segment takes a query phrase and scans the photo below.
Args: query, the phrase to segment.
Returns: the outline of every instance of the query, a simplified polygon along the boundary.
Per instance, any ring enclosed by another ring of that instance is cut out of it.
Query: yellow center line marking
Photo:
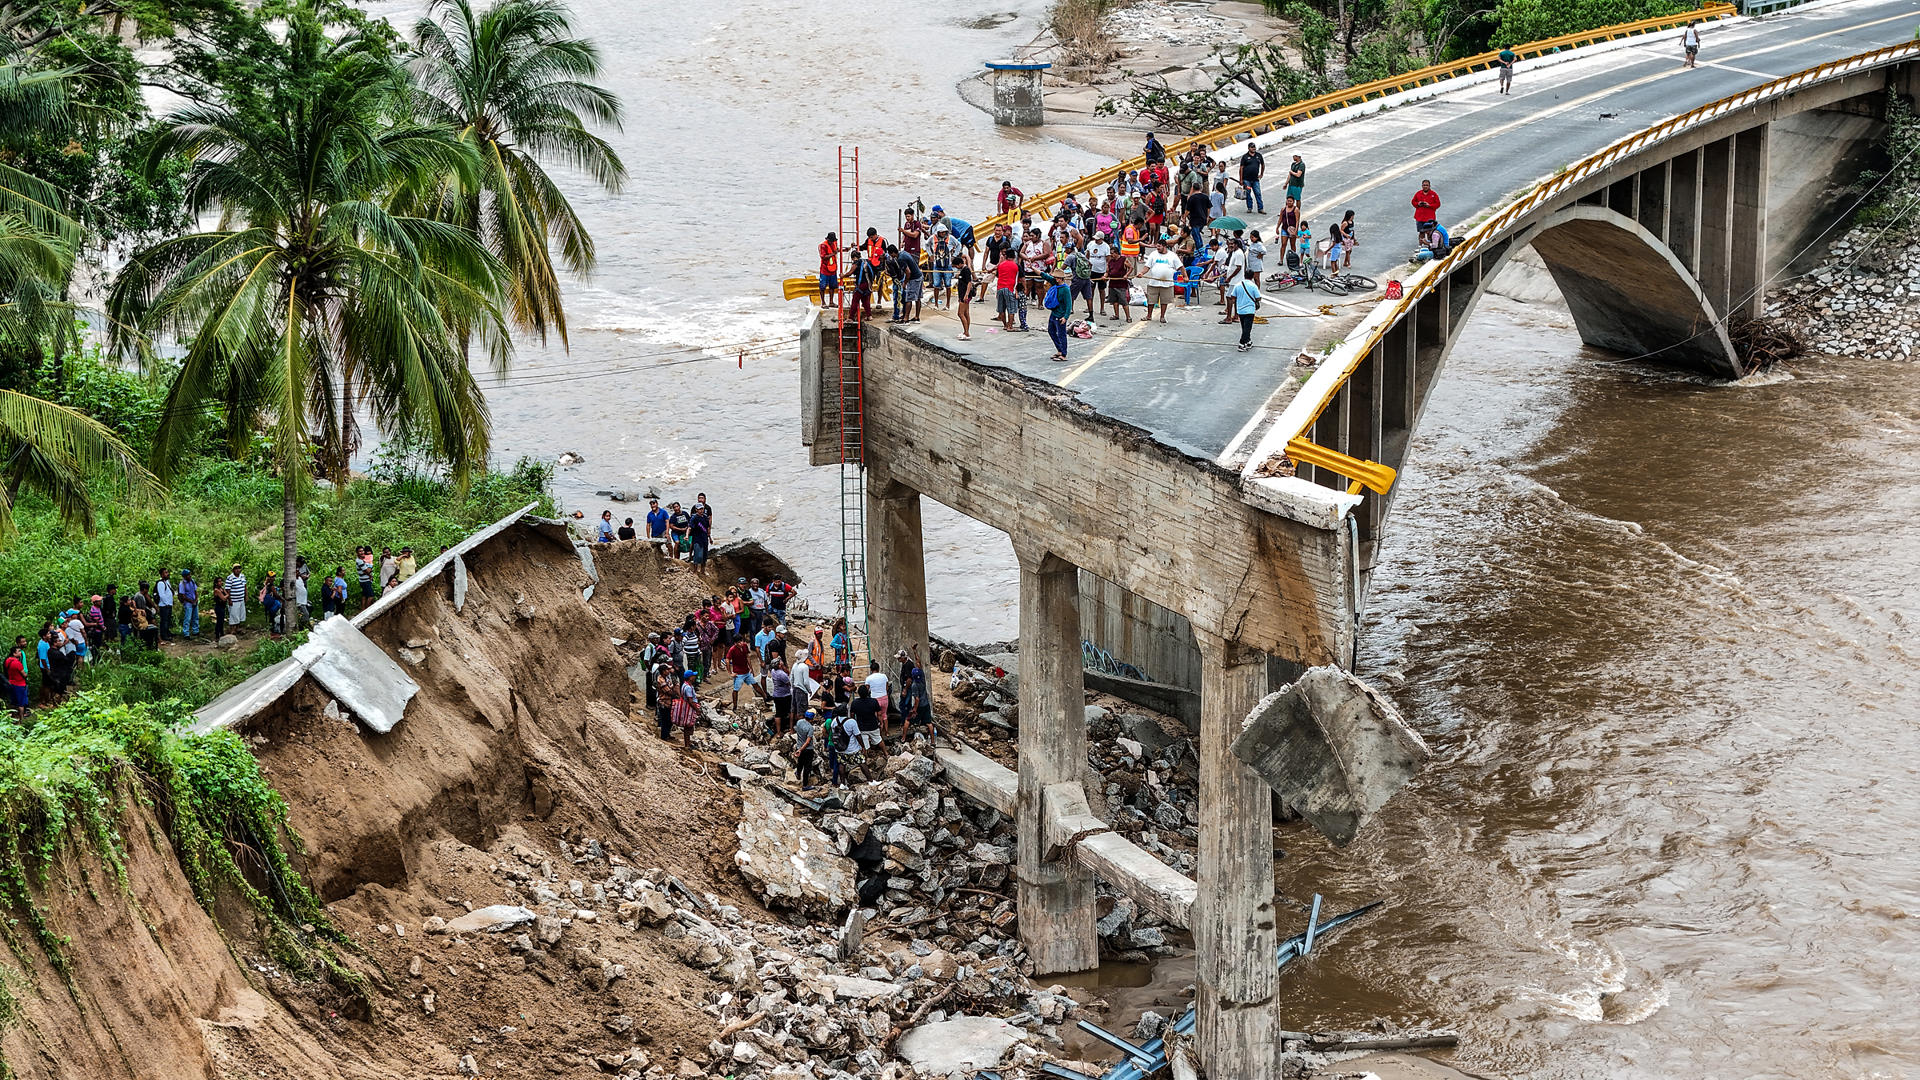
[[[1143,319],[1122,330],[1097,351],[1094,355],[1074,369],[1055,384],[1064,388],[1071,384],[1080,376],[1115,350],[1127,340],[1148,326],[1148,320]]]

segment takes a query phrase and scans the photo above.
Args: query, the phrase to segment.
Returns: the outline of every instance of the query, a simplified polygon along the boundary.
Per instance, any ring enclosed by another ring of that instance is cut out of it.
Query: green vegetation
[[[1910,237],[1920,233],[1915,212],[1920,206],[1920,119],[1907,97],[1889,90],[1886,101],[1886,127],[1881,150],[1887,162],[1886,168],[1865,170],[1856,181],[1855,190],[1864,197],[1855,216],[1859,224],[1883,227],[1892,245],[1907,245]]]
[[[553,246],[572,273],[593,267],[593,242],[546,167],[576,169],[613,191],[626,176],[617,156],[588,127],[619,122],[619,102],[596,84],[600,59],[554,0],[433,0],[409,42],[347,0],[81,0],[17,5],[0,0],[0,624],[31,640],[52,614],[116,583],[124,594],[163,568],[193,568],[203,584],[238,562],[255,582],[277,562],[288,590],[297,553],[317,571],[350,565],[355,546],[413,546],[421,560],[529,501],[552,513],[544,466],[488,471],[489,415],[469,359],[504,374],[511,358],[511,328],[567,337]],[[200,902],[212,908],[214,890],[233,890],[270,921],[265,947],[295,971],[319,970],[351,983],[325,948],[309,951],[322,909],[292,870],[284,844],[286,810],[234,736],[187,737],[175,730],[193,707],[293,649],[299,636],[230,651],[110,645],[77,672],[80,697],[25,719],[0,721],[1,937],[18,954],[33,941],[64,971],[69,953],[33,897],[67,844],[95,850],[124,890],[122,812],[130,798],[152,802]],[[103,265],[109,248],[135,252],[112,284],[107,312],[87,312],[75,304],[77,267]],[[24,977],[0,962],[0,1025],[13,1018]],[[367,422],[382,442],[365,477],[349,474]],[[149,114],[141,90],[151,85],[187,103],[167,116]]]
[[[182,728],[193,716],[180,702],[119,703],[89,693],[39,716],[29,731],[0,718],[0,893],[16,916],[0,923],[0,938],[16,956],[36,944],[64,977],[74,942],[59,933],[33,894],[46,886],[55,861],[70,843],[90,849],[105,863],[114,887],[135,904],[126,874],[124,812],[132,800],[154,808],[200,905],[212,915],[218,890],[228,889],[270,922],[279,955],[307,971],[315,961],[330,967],[323,940],[331,934],[325,910],[290,861],[286,803],[267,784],[253,755],[232,731],[190,736]],[[0,964],[0,1023],[11,1022],[17,1012],[15,994],[28,978]]]
[[[1490,6],[1474,0],[1265,0],[1266,9],[1294,23],[1284,41],[1241,44],[1221,49],[1203,66],[1213,85],[1193,90],[1174,90],[1163,76],[1130,75],[1131,87],[1123,97],[1104,98],[1095,109],[1105,115],[1126,114],[1148,120],[1161,129],[1197,133],[1346,87],[1395,76],[1430,65],[1503,47],[1646,18],[1679,13],[1699,6],[1689,0],[1498,0]]]

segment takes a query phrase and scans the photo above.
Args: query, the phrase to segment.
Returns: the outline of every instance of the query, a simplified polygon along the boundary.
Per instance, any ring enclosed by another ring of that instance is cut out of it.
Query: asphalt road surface
[[[1415,240],[1409,199],[1426,178],[1444,199],[1439,219],[1458,237],[1466,226],[1556,170],[1669,117],[1820,63],[1912,39],[1920,20],[1916,0],[1848,0],[1792,9],[1758,19],[1705,25],[1698,67],[1684,70],[1678,29],[1627,46],[1547,66],[1519,65],[1512,95],[1500,96],[1493,80],[1469,85],[1422,102],[1375,113],[1294,139],[1281,132],[1258,140],[1268,161],[1266,216],[1244,214],[1237,199],[1228,207],[1271,240],[1291,155],[1300,153],[1308,167],[1305,216],[1319,235],[1348,208],[1356,211],[1359,240],[1352,269],[1380,280],[1407,276]],[[1032,334],[992,334],[992,303],[975,305],[974,341],[955,343],[946,319],[914,330],[975,359],[1068,387],[1101,413],[1138,425],[1169,445],[1196,456],[1217,458],[1270,399],[1298,353],[1327,317],[1274,318],[1255,328],[1255,350],[1237,353],[1238,324],[1221,324],[1211,294],[1191,308],[1174,307],[1166,324],[1116,323],[1100,317],[1094,338],[1070,343],[1068,363],[1053,362],[1041,311],[1029,312]],[[1296,289],[1268,296],[1264,315],[1308,314],[1337,299]]]

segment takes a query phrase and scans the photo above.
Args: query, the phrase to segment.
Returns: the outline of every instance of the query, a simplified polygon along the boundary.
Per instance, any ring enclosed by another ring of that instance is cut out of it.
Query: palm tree
[[[92,533],[95,523],[94,480],[108,476],[123,494],[143,500],[157,494],[159,485],[130,449],[105,426],[75,410],[13,390],[0,390],[0,541],[15,536],[14,508],[19,491],[36,490],[51,499],[64,521]],[[64,331],[74,308],[63,296],[71,276],[81,231],[56,187],[0,158],[0,347],[34,351],[50,336]],[[0,151],[62,128],[67,122],[66,83],[73,73],[64,69],[33,69],[19,50],[12,29],[17,20],[10,9],[0,8]]]
[[[566,343],[566,321],[548,240],[558,245],[568,268],[578,275],[588,272],[596,261],[593,241],[562,191],[541,167],[544,161],[583,170],[610,192],[618,192],[627,174],[614,148],[586,128],[589,121],[618,128],[622,111],[617,97],[591,82],[601,70],[598,51],[592,43],[573,37],[568,8],[554,0],[501,0],[477,15],[468,0],[434,0],[415,28],[416,56],[412,64],[420,117],[447,125],[476,148],[481,167],[478,184],[467,189],[444,185],[414,193],[434,217],[465,226],[475,232],[508,270],[507,305],[513,324],[544,339],[550,327]]]
[[[0,389],[0,452],[6,455],[0,469],[0,539],[11,539],[15,534],[13,511],[17,491],[35,489],[52,500],[63,520],[92,534],[95,525],[94,478],[110,475],[120,490],[140,501],[155,497],[161,488],[156,478],[138,462],[137,455],[107,428],[81,412],[27,394]]]
[[[406,80],[378,40],[350,30],[333,39],[312,7],[302,3],[288,14],[282,72],[267,88],[229,87],[223,103],[189,107],[161,124],[150,161],[179,152],[193,162],[187,181],[189,207],[196,215],[218,210],[220,228],[159,242],[134,255],[115,283],[109,300],[117,344],[125,349],[142,334],[186,343],[152,447],[155,471],[167,476],[199,429],[208,405],[224,410],[227,438],[236,449],[255,427],[269,427],[283,487],[283,588],[291,589],[297,545],[298,505],[313,443],[334,482],[346,483],[346,419],[361,404],[390,435],[421,440],[446,462],[458,484],[486,460],[489,427],[486,406],[462,355],[460,328],[476,330],[504,365],[505,334],[495,300],[503,286],[499,265],[466,229],[389,210],[389,193],[439,182],[471,183],[477,170],[472,147],[443,128],[404,120]],[[348,371],[362,380],[350,390],[342,381]]]

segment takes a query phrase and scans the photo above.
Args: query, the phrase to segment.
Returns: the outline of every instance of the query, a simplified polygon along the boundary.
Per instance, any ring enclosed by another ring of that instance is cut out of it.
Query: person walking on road
[[[1701,46],[1700,24],[1698,20],[1694,20],[1689,23],[1682,36],[1682,42],[1685,55],[1683,67],[1688,68],[1696,67],[1697,55]]]
[[[1236,350],[1243,353],[1252,349],[1251,334],[1261,299],[1258,287],[1243,276],[1227,293],[1227,297],[1238,317],[1241,327],[1240,340]]]
[[[1264,175],[1264,158],[1257,146],[1250,141],[1246,152],[1240,160],[1239,168],[1242,197],[1248,210],[1264,214],[1264,200],[1261,188],[1261,181]]]
[[[1300,154],[1294,154],[1290,165],[1287,179],[1286,196],[1297,204],[1302,201],[1306,171],[1306,167]]]
[[[1502,48],[1498,54],[1499,80],[1499,93],[1505,95],[1511,95],[1511,88],[1517,56],[1511,48]]]
[[[1423,180],[1420,188],[1414,195],[1411,201],[1416,229],[1422,243],[1426,244],[1428,235],[1433,231],[1437,218],[1437,212],[1441,204],[1440,196],[1433,189],[1430,180]]]

